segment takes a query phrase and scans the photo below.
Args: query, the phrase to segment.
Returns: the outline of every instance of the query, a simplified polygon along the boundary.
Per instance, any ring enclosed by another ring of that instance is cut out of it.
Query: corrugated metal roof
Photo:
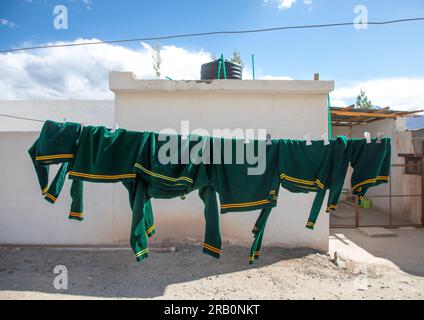
[[[393,110],[389,107],[381,108],[374,108],[370,109],[366,108],[356,108],[352,105],[344,108],[342,107],[331,107],[332,123],[333,126],[350,126],[363,124],[370,123],[376,121],[385,119],[390,118],[394,119],[400,117],[410,116],[423,111],[424,110],[408,111]]]

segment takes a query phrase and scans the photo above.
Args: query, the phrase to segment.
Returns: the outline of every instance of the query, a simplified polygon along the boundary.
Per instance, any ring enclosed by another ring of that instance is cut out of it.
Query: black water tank
[[[201,67],[201,79],[203,80],[214,79],[218,79],[219,62],[223,60],[218,59],[211,62],[203,64]],[[226,79],[237,79],[242,80],[242,68],[239,64],[226,60],[225,59]],[[221,66],[220,79],[224,79],[224,74],[223,69]]]

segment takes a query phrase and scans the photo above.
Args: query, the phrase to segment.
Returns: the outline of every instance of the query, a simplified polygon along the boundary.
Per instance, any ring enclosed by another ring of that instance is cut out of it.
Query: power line
[[[21,120],[25,120],[39,122],[45,122],[45,120],[36,119],[32,118],[22,117],[10,115],[4,114],[0,114],[0,116],[4,117],[17,119]]]
[[[164,36],[137,38],[101,41],[97,41],[80,43],[49,45],[44,45],[3,50],[0,50],[0,53],[5,53],[19,51],[41,49],[64,47],[70,47],[90,45],[121,43],[130,42],[153,41],[180,38],[195,37],[217,35],[226,35],[239,34],[256,33],[276,31],[296,29],[302,29],[323,28],[345,26],[361,25],[354,22],[345,22],[343,23],[317,24],[309,25],[285,26],[281,27],[265,28],[261,29],[218,31],[182,34]],[[408,18],[384,21],[373,21],[362,24],[364,25],[385,25],[399,23],[418,21],[424,20],[424,17],[419,17],[417,18]]]

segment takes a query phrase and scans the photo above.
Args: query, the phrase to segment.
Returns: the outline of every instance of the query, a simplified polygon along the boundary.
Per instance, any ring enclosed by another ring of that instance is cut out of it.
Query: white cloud
[[[3,72],[0,78],[0,99],[113,99],[113,94],[108,88],[108,71],[133,71],[138,78],[151,79],[156,78],[153,68],[153,48],[145,43],[141,43],[140,49],[130,49],[122,46],[106,44],[55,48],[24,52],[19,52],[0,54],[0,68]],[[167,76],[175,80],[185,79],[190,80],[200,79],[201,64],[211,61],[210,53],[203,51],[192,51],[179,47],[169,45],[163,47],[161,51],[162,62],[161,69],[162,78]],[[259,68],[255,79],[272,80],[291,80],[292,78],[285,76],[264,75]],[[72,42],[58,42],[49,44],[61,44],[100,41],[96,39],[79,39]],[[246,66],[243,70],[243,79],[252,79],[252,71]]]
[[[93,0],[77,0],[82,2],[81,3],[85,6],[87,10],[91,10],[93,5]],[[77,1],[75,0],[69,0],[69,1],[74,3]],[[33,0],[28,0],[26,1],[30,2]]]
[[[17,26],[16,25],[15,23],[11,21],[6,19],[0,18],[0,27],[7,27],[13,29]]]
[[[403,77],[401,78],[387,78],[370,80],[356,83],[339,88],[330,94],[332,106],[347,106],[355,103],[356,97],[359,93],[361,89],[365,91],[368,97],[374,105],[381,107],[389,106],[393,109],[400,110],[411,110],[424,109],[424,78],[411,78]]]
[[[153,48],[147,44],[142,43],[140,49],[131,49],[116,45],[107,44],[47,49],[34,51],[0,54],[0,69],[2,73],[0,80],[0,99],[113,99],[113,94],[108,88],[108,71],[133,71],[138,78],[150,79],[155,78],[152,62]],[[347,106],[354,102],[361,89],[365,91],[373,104],[382,107],[388,106],[401,110],[424,109],[424,77],[408,78],[404,77],[376,79],[355,83],[338,88],[331,94],[332,106]],[[173,79],[200,79],[200,65],[210,61],[210,53],[203,51],[190,51],[183,48],[170,45],[162,48],[162,55],[163,61],[161,69],[162,77],[168,76]],[[276,76],[263,74],[258,67],[256,78],[266,80],[292,80],[287,76]],[[243,79],[252,79],[252,73],[247,66],[243,71]],[[96,39],[79,39],[74,42],[86,42],[97,41]]]
[[[279,10],[285,10],[290,8],[295,4],[297,0],[264,0],[265,5],[266,4],[269,4],[276,5]],[[304,5],[305,5],[311,9],[312,7],[312,0],[303,0]]]
[[[0,80],[0,99],[98,99],[113,98],[113,94],[108,88],[108,71],[133,71],[138,78],[155,78],[152,62],[152,47],[142,42],[141,48],[137,50],[115,45],[106,44],[56,48],[33,51],[0,54],[0,69],[2,73]],[[200,79],[200,65],[211,60],[208,52],[201,51],[191,51],[174,46],[164,46],[161,53],[163,61],[161,69],[162,76],[168,76],[174,79]],[[97,39],[77,39],[74,43],[98,41]],[[66,44],[64,42],[54,44]]]
[[[278,0],[279,3],[278,6],[279,9],[287,9],[291,7],[296,1],[297,0]]]

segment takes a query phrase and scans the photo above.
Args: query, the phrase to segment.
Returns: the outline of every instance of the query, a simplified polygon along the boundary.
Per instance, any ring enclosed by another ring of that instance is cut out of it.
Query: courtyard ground
[[[249,248],[224,243],[222,257],[218,260],[202,254],[199,244],[177,245],[175,252],[152,252],[149,258],[137,264],[130,250],[123,248],[79,248],[35,248],[1,247],[0,252],[0,299],[193,299],[424,299],[424,229],[393,229],[397,236],[393,238],[370,238],[361,234],[355,229],[331,229],[329,253],[321,253],[308,249],[286,249],[279,247],[265,246],[259,260],[252,266],[248,264]],[[68,273],[68,290],[56,290],[53,285],[56,275],[53,271],[56,265],[66,266]],[[339,258],[336,264],[333,258],[336,251]]]

